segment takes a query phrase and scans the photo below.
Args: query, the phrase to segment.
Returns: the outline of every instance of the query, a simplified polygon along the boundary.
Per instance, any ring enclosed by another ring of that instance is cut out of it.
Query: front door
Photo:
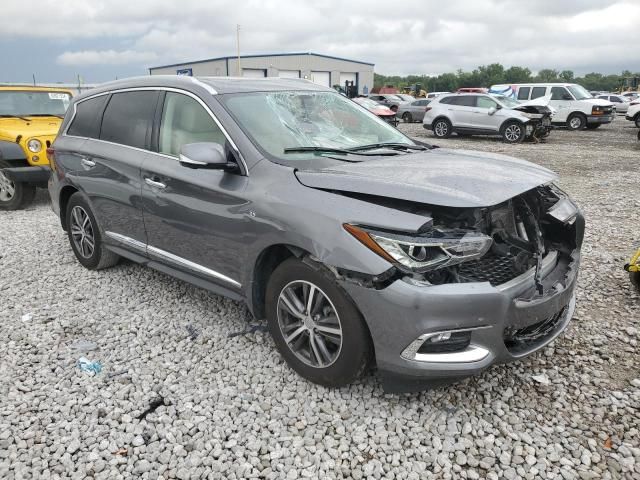
[[[498,132],[505,118],[503,111],[499,105],[491,98],[484,96],[478,96],[476,99],[476,106],[473,111],[472,124],[472,128],[480,130],[490,130],[496,132]],[[493,109],[493,113],[490,115],[490,109]]]
[[[575,101],[569,91],[565,87],[559,86],[555,86],[551,88],[551,98],[549,105],[558,111],[553,118],[554,122],[562,122],[566,121],[568,116],[574,109],[572,108]]]
[[[225,146],[227,139],[203,104],[191,95],[167,91],[161,113],[157,138],[157,152],[142,164],[143,217],[148,239],[148,253],[151,258],[193,275],[199,276],[233,291],[239,291],[240,268],[246,256],[242,245],[245,217],[241,207],[247,202],[242,197],[249,177],[236,173],[185,166],[179,162],[179,155],[182,145],[200,142],[215,142]]]

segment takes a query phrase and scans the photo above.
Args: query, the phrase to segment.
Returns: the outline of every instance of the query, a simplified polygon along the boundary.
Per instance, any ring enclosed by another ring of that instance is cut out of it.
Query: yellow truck
[[[50,172],[47,150],[54,141],[72,97],[72,91],[65,89],[44,87],[4,86],[0,85],[0,209],[14,210],[26,207],[32,202],[37,187],[46,187]]]

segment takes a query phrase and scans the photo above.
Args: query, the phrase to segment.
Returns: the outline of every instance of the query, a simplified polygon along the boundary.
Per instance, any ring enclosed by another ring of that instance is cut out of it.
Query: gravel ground
[[[633,291],[621,266],[639,239],[637,176],[639,147],[629,121],[621,120],[595,131],[554,131],[546,143],[510,146],[491,138],[448,139],[436,142],[442,146],[508,153],[559,171],[562,185],[586,211],[587,229],[575,319],[565,334],[552,345],[523,361],[493,368],[479,376],[446,388],[408,395],[385,395],[373,374],[342,390],[329,390],[305,382],[284,365],[266,332],[252,326],[245,307],[129,262],[99,273],[85,270],[76,262],[43,191],[28,211],[0,212],[0,433],[0,478],[240,478],[384,478],[407,479],[450,478],[488,479],[541,478],[640,478],[640,416],[639,295]],[[103,370],[93,377],[76,366],[82,356],[102,362]],[[403,131],[434,141],[420,124],[399,126]]]

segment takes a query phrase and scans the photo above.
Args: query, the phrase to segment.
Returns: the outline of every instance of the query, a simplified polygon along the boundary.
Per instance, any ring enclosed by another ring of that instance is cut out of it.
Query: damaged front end
[[[453,358],[468,358],[471,353],[484,352],[483,361],[491,355],[494,361],[506,361],[526,355],[549,342],[565,328],[572,314],[574,289],[584,231],[584,220],[580,212],[567,195],[552,183],[535,188],[492,207],[476,208],[459,208],[396,203],[396,208],[428,216],[429,220],[418,233],[413,235],[369,229],[359,226],[347,225],[346,229],[365,245],[394,264],[393,268],[378,277],[379,283],[372,286],[383,289],[395,281],[438,293],[439,302],[451,294],[451,299],[469,303],[449,306],[450,310],[463,309],[460,316],[418,336],[403,352],[403,358],[413,361],[439,362]],[[489,289],[464,290],[468,292],[486,291],[485,300],[467,293],[458,298],[460,289],[450,289],[442,296],[448,285],[488,285]],[[480,307],[474,316],[474,301]],[[439,318],[450,315],[443,310]],[[486,314],[480,314],[481,308],[486,309]]]
[[[531,139],[537,142],[547,137],[553,128],[552,123],[553,111],[550,107],[542,105],[522,105],[514,108],[527,118],[528,122],[526,124],[526,136]]]

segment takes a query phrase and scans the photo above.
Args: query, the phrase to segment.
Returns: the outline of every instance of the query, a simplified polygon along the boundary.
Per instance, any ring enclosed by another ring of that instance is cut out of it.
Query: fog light
[[[35,155],[33,157],[32,155],[32,160],[33,162],[37,162],[39,161],[39,157]]]
[[[435,336],[430,338],[430,341],[436,343],[434,342],[439,342],[449,340],[451,337],[451,332],[442,332],[444,333],[440,333]]]
[[[467,331],[442,332],[435,335],[430,338],[421,345],[417,351],[417,353],[422,354],[444,353],[462,351],[466,349],[470,345],[471,335],[471,331],[467,330]]]

